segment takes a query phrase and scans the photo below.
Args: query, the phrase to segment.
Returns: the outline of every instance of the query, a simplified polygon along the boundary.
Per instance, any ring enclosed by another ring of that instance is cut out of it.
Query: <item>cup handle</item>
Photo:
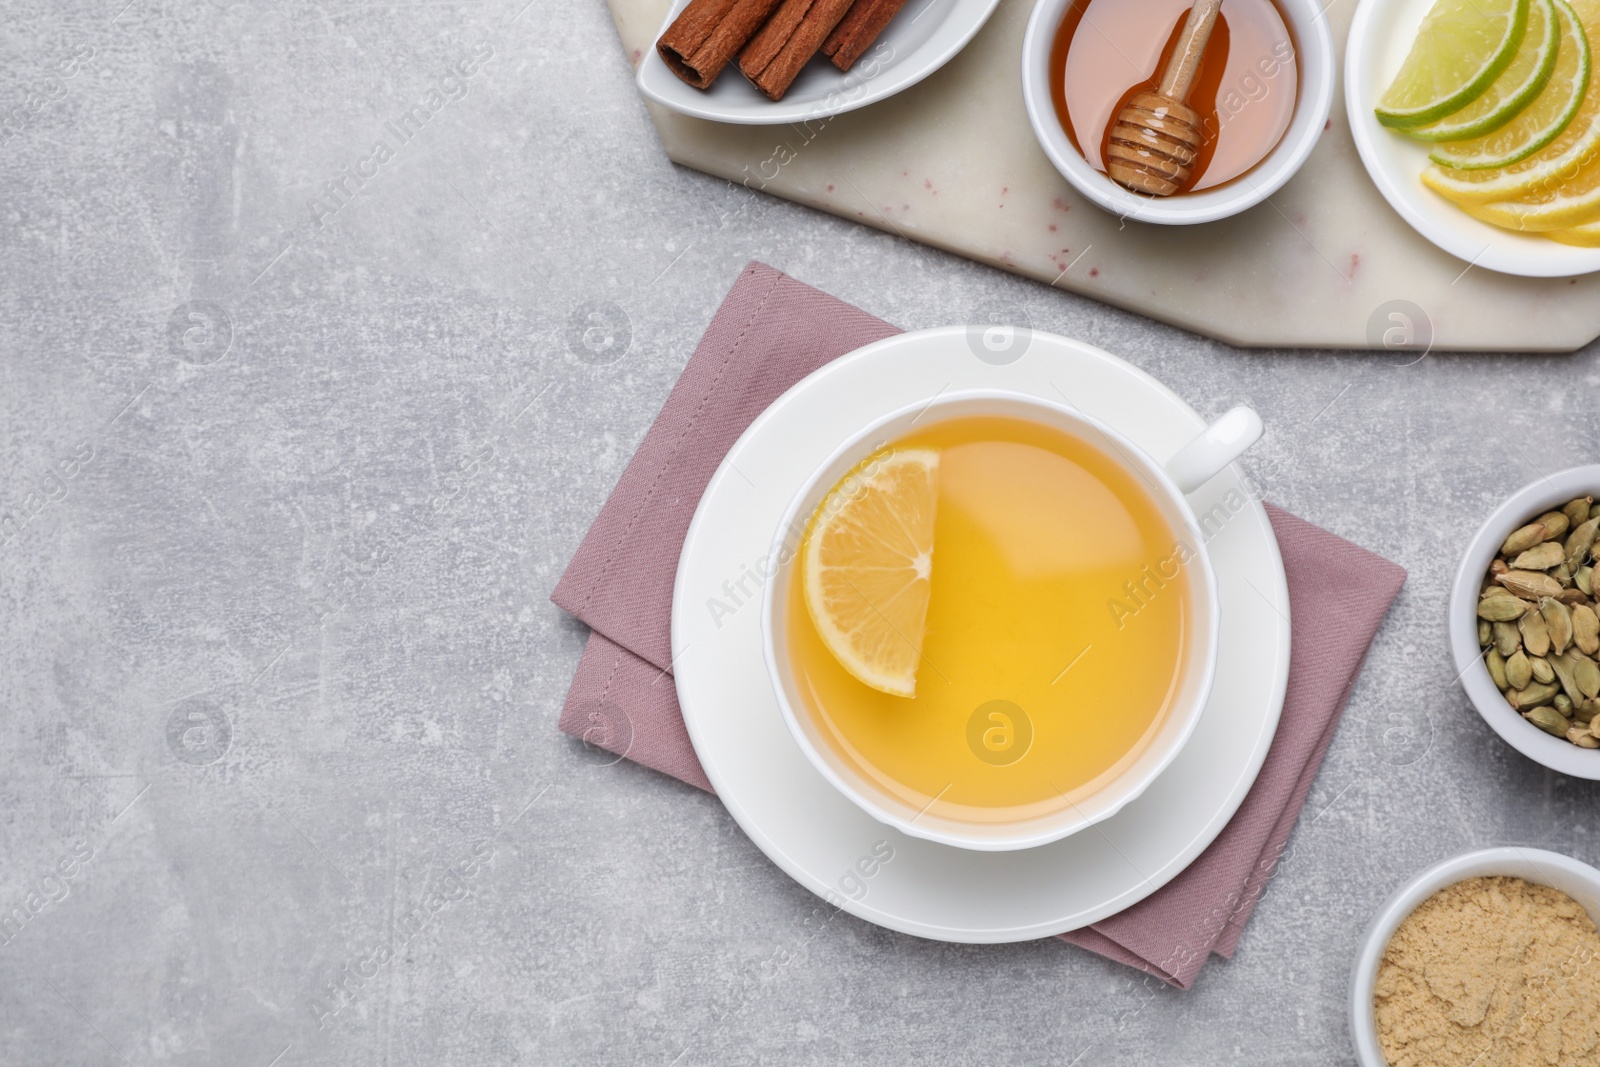
[[[1243,405],[1235,407],[1219,418],[1181,449],[1165,465],[1166,472],[1184,495],[1193,493],[1230,464],[1261,438],[1264,428],[1259,415],[1252,409]]]

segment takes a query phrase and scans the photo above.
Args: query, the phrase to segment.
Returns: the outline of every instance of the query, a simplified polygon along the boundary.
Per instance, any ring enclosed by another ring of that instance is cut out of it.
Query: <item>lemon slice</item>
[[[1375,111],[1381,124],[1401,129],[1425,125],[1456,112],[1480,97],[1512,61],[1527,28],[1529,0],[1439,0],[1421,24],[1411,50]]]
[[[928,449],[908,449],[875,455],[837,485],[819,506],[803,546],[803,584],[806,606],[821,638],[840,663],[858,680],[876,689],[899,696],[914,696],[929,601],[939,453]]]
[[[1570,179],[1587,160],[1600,150],[1600,91],[1586,91],[1575,116],[1553,141],[1522,161],[1503,167],[1484,169],[1463,169],[1432,164],[1421,175],[1425,185],[1456,203],[1484,202],[1517,199],[1537,190],[1552,190]],[[1600,0],[1581,0],[1570,6],[1575,16],[1573,41],[1582,41],[1584,56],[1589,57],[1588,42],[1600,35]],[[1587,89],[1596,90],[1595,80],[1586,70],[1584,80]],[[1563,0],[1556,0],[1558,11],[1567,6]],[[1546,93],[1555,87],[1554,77]],[[1563,60],[1558,56],[1558,73]],[[1540,106],[1538,101],[1529,110]]]
[[[1561,243],[1583,247],[1600,247],[1600,221],[1577,226],[1543,232],[1543,236]]]
[[[1513,200],[1463,203],[1458,206],[1473,216],[1503,228],[1527,232],[1542,232],[1583,226],[1600,219],[1600,153],[1579,168],[1575,174],[1547,187],[1542,187]]]
[[[1531,0],[1526,31],[1510,64],[1478,99],[1437,122],[1405,131],[1410,137],[1427,142],[1460,141],[1490,133],[1505,125],[1538,97],[1549,82],[1555,69],[1562,39],[1562,23],[1551,0]],[[1526,150],[1528,155],[1559,133],[1559,128],[1551,129],[1545,140]],[[1566,116],[1569,120],[1582,96],[1581,85]],[[1503,165],[1516,160],[1508,158],[1492,165]],[[1541,127],[1549,126],[1548,115]]]
[[[1449,167],[1472,170],[1508,166],[1526,158],[1550,143],[1570,124],[1582,105],[1591,79],[1591,55],[1586,36],[1565,0],[1559,0],[1559,22],[1562,42],[1555,70],[1537,99],[1507,124],[1487,135],[1453,144],[1440,145],[1429,156],[1434,162]]]

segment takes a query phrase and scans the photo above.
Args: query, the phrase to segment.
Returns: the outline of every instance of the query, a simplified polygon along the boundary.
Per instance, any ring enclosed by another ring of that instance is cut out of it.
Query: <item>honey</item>
[[[1203,191],[1239,178],[1267,156],[1281,140],[1292,119],[1300,82],[1294,41],[1284,17],[1271,0],[1225,0],[1186,103],[1201,115],[1205,133],[1192,173],[1178,193]],[[1056,34],[1050,60],[1050,81],[1055,110],[1070,140],[1092,167],[1104,171],[1111,126],[1122,109],[1140,92],[1154,91],[1176,45],[1191,4],[1190,0],[1073,0]]]
[[[1142,752],[1175,700],[1187,655],[1189,575],[1171,562],[1180,539],[1137,477],[1096,446],[1054,428],[1015,418],[962,417],[935,424],[892,444],[895,448],[932,448],[940,453],[927,622],[914,697],[897,696],[868,687],[845,670],[828,650],[806,610],[798,565],[790,569],[786,619],[787,649],[800,702],[838,758],[903,802],[951,820],[990,822],[1039,817],[1062,809],[1106,782]],[[1161,578],[1148,580],[1162,560],[1170,561]]]

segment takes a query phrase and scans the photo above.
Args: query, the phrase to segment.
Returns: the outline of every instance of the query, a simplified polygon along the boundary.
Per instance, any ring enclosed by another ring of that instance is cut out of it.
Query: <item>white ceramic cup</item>
[[[1492,848],[1463,854],[1435,865],[1418,874],[1385,902],[1370,926],[1352,972],[1349,1006],[1350,1029],[1360,1067],[1389,1067],[1379,1042],[1375,1018],[1374,995],[1378,970],[1385,950],[1397,928],[1421,903],[1439,891],[1462,880],[1475,877],[1509,876],[1552,887],[1569,895],[1600,924],[1600,870],[1566,856],[1544,850],[1511,846]]]
[[[1299,82],[1295,107],[1289,126],[1277,145],[1259,164],[1235,179],[1203,191],[1159,198],[1132,193],[1089,164],[1073,145],[1056,114],[1051,91],[1050,55],[1056,34],[1069,7],[1084,0],[1036,0],[1025,32],[1021,68],[1024,102],[1035,136],[1054,166],[1080,194],[1108,212],[1137,221],[1177,225],[1201,223],[1225,218],[1257,205],[1281,188],[1304,164],[1328,122],[1336,64],[1330,27],[1316,0],[1279,0],[1278,5],[1294,37]]]
[[[1142,793],[1177,755],[1197,724],[1213,683],[1217,655],[1218,601],[1215,574],[1205,545],[1219,518],[1197,518],[1186,497],[1223,470],[1262,435],[1262,422],[1252,409],[1236,406],[1163,463],[1106,425],[1065,404],[1003,390],[975,390],[941,395],[885,416],[846,441],[813,474],[791,502],[776,533],[770,558],[777,561],[774,580],[766,582],[763,603],[763,642],[766,661],[781,711],[799,747],[824,778],[872,817],[911,836],[967,849],[995,851],[1029,848],[1055,841],[1111,816]],[[1139,753],[1108,780],[1094,782],[1070,795],[1066,807],[1043,816],[1008,822],[973,822],[946,817],[931,805],[918,809],[867,778],[836,753],[804,701],[791,668],[786,639],[790,575],[807,522],[828,492],[851,470],[889,442],[948,419],[975,416],[1013,417],[1050,426],[1084,441],[1118,463],[1141,484],[1187,552],[1181,565],[1188,575],[1188,658],[1179,670],[1180,684],[1168,711]]]
[[[1481,585],[1491,563],[1508,535],[1543,513],[1561,508],[1567,502],[1587,495],[1600,499],[1600,465],[1588,465],[1545,476],[1516,492],[1487,518],[1470,540],[1452,585],[1447,632],[1459,680],[1480,716],[1505,741],[1527,757],[1551,769],[1579,778],[1600,779],[1600,750],[1584,749],[1547,733],[1520,717],[1496,688],[1482,660],[1484,654],[1477,641],[1477,606]]]

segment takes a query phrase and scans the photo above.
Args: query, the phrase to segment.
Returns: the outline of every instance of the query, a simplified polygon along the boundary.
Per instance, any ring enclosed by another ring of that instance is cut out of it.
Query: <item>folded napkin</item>
[[[878,319],[762,264],[751,263],[723,302],[660,413],[552,594],[553,601],[593,628],[559,720],[563,732],[707,790],[711,788],[686,733],[671,678],[670,621],[672,591],[679,554],[697,503],[719,463],[750,422],[793,383],[834,358],[899,331]],[[1291,666],[1283,717],[1258,779],[1222,835],[1179,876],[1143,901],[1093,926],[1064,935],[1063,939],[1187,989],[1211,952],[1229,958],[1299,815],[1373,635],[1406,576],[1401,567],[1268,504],[1287,573],[1292,619]]]

